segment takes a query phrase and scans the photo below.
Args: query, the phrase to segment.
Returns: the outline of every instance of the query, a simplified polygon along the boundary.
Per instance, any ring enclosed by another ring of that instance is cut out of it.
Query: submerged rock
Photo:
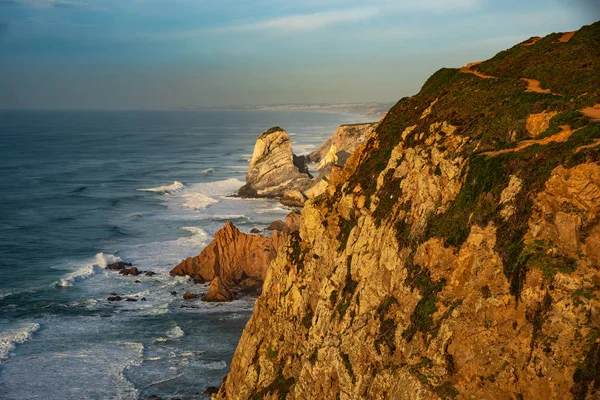
[[[212,281],[209,288],[209,292],[201,297],[201,301],[212,302],[227,302],[231,301],[235,299],[235,295],[222,281],[218,275]]]
[[[115,301],[120,301],[123,299],[119,296],[117,295],[115,296],[111,296],[107,298],[107,300],[112,302]]]

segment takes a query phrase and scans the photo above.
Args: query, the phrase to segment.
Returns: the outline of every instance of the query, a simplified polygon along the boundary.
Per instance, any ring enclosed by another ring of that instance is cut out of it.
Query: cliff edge
[[[442,69],[432,76],[417,95],[400,100],[331,181],[324,194],[306,203],[302,213],[300,234],[292,235],[280,250],[267,273],[263,292],[243,333],[228,373],[216,398],[223,399],[331,398],[346,399],[585,399],[599,396],[600,376],[600,123],[588,113],[600,104],[600,22],[570,34],[557,33],[523,42],[487,61],[457,69]]]

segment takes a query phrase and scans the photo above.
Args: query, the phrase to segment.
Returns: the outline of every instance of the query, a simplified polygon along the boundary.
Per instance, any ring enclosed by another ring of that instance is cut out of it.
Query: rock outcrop
[[[600,88],[597,73],[600,68],[600,22],[577,31],[567,42],[560,42],[561,34],[554,34],[526,46],[518,45],[487,61],[472,65],[469,72],[445,68],[432,75],[417,95],[399,100],[341,170],[334,171],[325,192],[304,205],[300,228],[279,251],[267,274],[262,294],[243,333],[218,399],[280,398],[295,399],[586,399],[599,398],[600,388],[600,123],[578,111],[598,103]],[[533,135],[553,135],[565,125],[573,132],[563,141],[545,141],[526,146],[518,145]],[[553,93],[529,92],[523,77],[537,80]],[[532,125],[531,114],[546,116]]]
[[[307,156],[313,162],[319,163],[324,159],[331,150],[332,146],[334,149],[334,153],[337,157],[337,161],[341,166],[370,135],[377,124],[373,122],[371,123],[366,123],[343,125],[339,126],[333,136],[332,136],[318,148]]]
[[[234,293],[225,285],[219,276],[216,276],[212,281],[209,287],[208,293],[202,296],[200,300],[207,302],[225,302],[234,301],[235,297]]]
[[[245,279],[250,278],[264,281],[269,264],[275,257],[279,248],[284,244],[288,237],[288,233],[275,231],[270,237],[241,233],[229,220],[224,227],[216,233],[214,239],[198,256],[185,259],[169,273],[173,276],[189,276],[197,282],[212,281],[216,276],[229,286],[237,285]],[[291,232],[298,229],[297,224],[298,217],[287,217],[286,231]]]
[[[280,198],[284,204],[295,205],[303,205],[305,198],[301,192],[311,186],[312,178],[308,172],[304,157],[299,157],[293,154],[291,141],[285,130],[279,127],[273,127],[261,134],[256,142],[246,178],[246,184],[240,189],[238,194],[242,197],[257,197]]]

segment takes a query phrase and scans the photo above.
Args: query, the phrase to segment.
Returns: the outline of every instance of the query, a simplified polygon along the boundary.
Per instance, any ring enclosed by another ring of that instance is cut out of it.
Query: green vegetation
[[[336,311],[340,319],[345,315],[350,305],[353,296],[357,286],[359,282],[352,280],[351,270],[351,266],[352,256],[350,255],[347,259],[347,268],[345,284],[341,294],[341,302],[337,304]],[[333,293],[336,293],[335,300],[337,300],[337,292]],[[333,294],[332,294],[329,299],[332,300]]]
[[[302,324],[306,329],[310,329],[312,325],[313,314],[312,310],[309,309],[305,314],[303,318],[302,319]]]
[[[289,247],[291,250],[289,258],[292,263],[297,267],[298,271],[303,270],[304,266],[304,261],[305,253],[302,249],[300,244],[301,240],[300,236],[298,232],[293,232],[291,236]]]
[[[346,220],[340,216],[339,221],[339,225],[340,231],[337,237],[340,243],[338,251],[344,251],[347,245],[348,240],[351,232],[353,228],[357,225],[358,219],[355,215],[353,209],[350,219]]]
[[[280,368],[273,382],[272,381],[270,385],[264,388],[259,392],[254,393],[251,398],[254,400],[259,400],[265,398],[266,395],[277,393],[280,400],[285,400],[295,382],[295,378],[291,377],[286,379],[283,375],[283,372]]]
[[[355,383],[356,379],[351,362],[350,363],[349,355],[345,353],[343,353],[340,349],[340,356],[342,360],[344,366],[351,378],[353,383]]]
[[[600,387],[600,343],[593,343],[588,351],[584,360],[578,364],[578,365],[573,376],[573,383],[571,390],[574,400],[586,400],[590,385],[593,383],[592,393],[596,393]]]
[[[388,317],[388,314],[391,307],[398,304],[397,299],[393,296],[387,296],[378,307],[376,311],[380,322],[379,330],[376,338],[374,342],[375,350],[381,355],[381,346],[384,345],[389,349],[390,353],[394,352],[396,348],[395,343],[395,336],[397,328],[397,325],[393,318]]]
[[[411,323],[402,333],[403,338],[409,342],[411,341],[417,332],[430,333],[435,327],[433,315],[438,309],[436,305],[437,299],[437,295],[442,289],[445,284],[445,280],[443,278],[436,282],[432,281],[429,270],[422,268],[418,265],[410,266],[407,282],[412,288],[417,288],[421,294],[421,297],[410,317]]]

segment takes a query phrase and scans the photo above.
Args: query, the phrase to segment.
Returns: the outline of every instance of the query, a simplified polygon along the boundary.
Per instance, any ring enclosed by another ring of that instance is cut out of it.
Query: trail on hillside
[[[584,115],[588,117],[593,121],[598,122],[600,122],[600,103],[591,107],[587,107],[580,110],[580,112]]]
[[[542,89],[540,85],[542,83],[538,80],[527,78],[519,78],[523,81],[526,82],[528,86],[527,87],[525,91],[526,92],[533,92],[545,94],[560,95],[556,93],[554,93],[549,89]]]
[[[573,32],[567,32],[562,35],[560,39],[559,37],[559,42],[564,43],[565,43],[571,40],[571,39],[574,35],[576,31],[571,31]]]
[[[528,47],[533,45],[543,38],[536,36],[534,37],[533,37],[526,42],[521,44],[521,46],[523,46]]]
[[[496,156],[500,154],[515,152],[519,151],[536,144],[545,145],[552,142],[565,142],[575,131],[572,130],[569,125],[561,125],[562,130],[558,133],[554,135],[540,139],[525,140],[518,143],[516,147],[512,148],[489,152],[485,152],[481,154],[491,156]]]
[[[473,70],[472,67],[481,63],[482,62],[473,62],[469,63],[465,66],[460,68],[459,71],[463,72],[464,73],[469,73],[477,76],[483,79],[487,79],[496,78],[496,77],[488,75],[487,75],[476,70]]]

